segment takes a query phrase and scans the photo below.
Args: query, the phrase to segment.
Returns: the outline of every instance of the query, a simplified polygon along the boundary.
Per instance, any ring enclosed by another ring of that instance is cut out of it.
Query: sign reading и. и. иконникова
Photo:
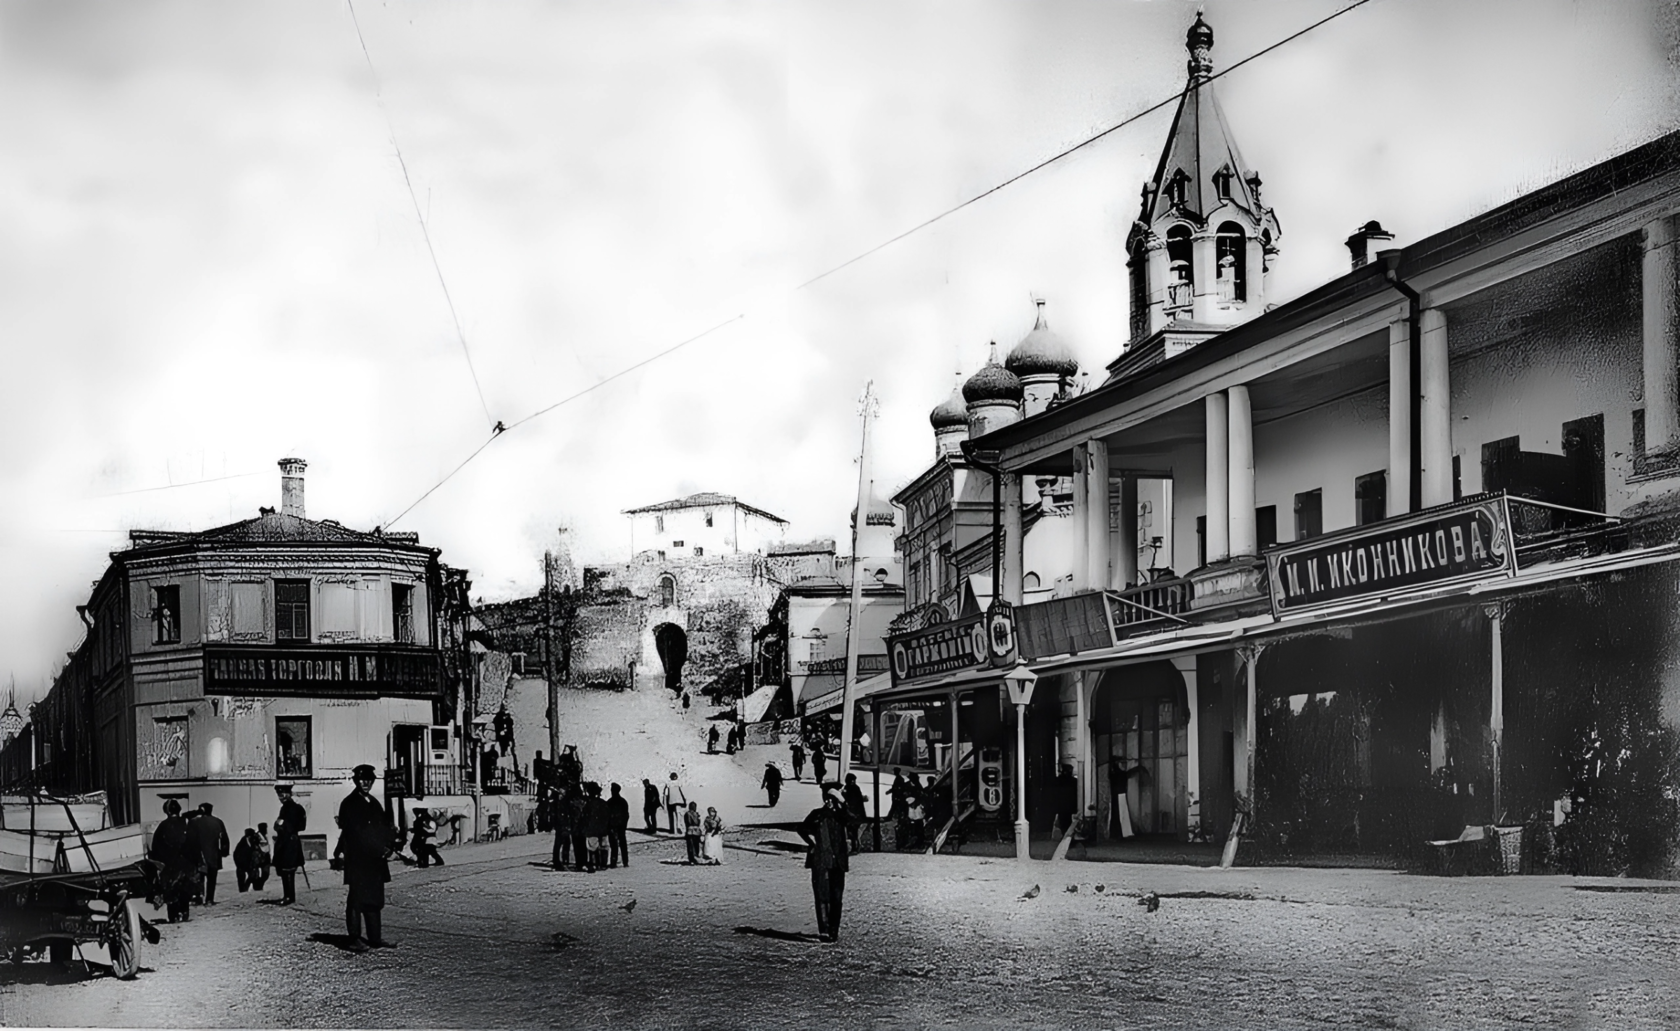
[[[1273,610],[1278,615],[1359,598],[1516,575],[1507,503],[1503,495],[1467,501],[1279,547],[1267,553]]]

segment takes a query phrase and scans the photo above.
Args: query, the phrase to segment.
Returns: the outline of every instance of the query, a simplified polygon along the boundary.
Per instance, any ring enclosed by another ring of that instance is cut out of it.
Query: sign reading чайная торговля
[[[351,698],[394,697],[430,698],[442,695],[441,666],[436,651],[375,645],[358,647],[286,646],[258,647],[207,645],[205,649],[205,693],[247,696],[345,697]]]
[[[1279,615],[1331,603],[1453,583],[1495,579],[1515,574],[1514,550],[1510,543],[1508,510],[1503,496],[1458,504],[1280,547],[1267,553],[1273,610]]]

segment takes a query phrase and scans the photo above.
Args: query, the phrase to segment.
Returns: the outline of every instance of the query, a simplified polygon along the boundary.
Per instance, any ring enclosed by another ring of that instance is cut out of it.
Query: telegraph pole
[[[545,581],[543,590],[544,628],[543,640],[544,658],[544,672],[547,684],[550,762],[558,762],[560,748],[560,731],[558,717],[559,688],[554,669],[553,631],[554,627],[553,598],[553,569],[554,563],[552,553],[545,551],[544,560]]]
[[[856,512],[853,519],[850,602],[848,620],[846,673],[843,684],[841,741],[838,762],[838,781],[843,784],[850,767],[855,718],[854,711],[861,639],[861,611],[863,586],[859,555],[859,542],[866,523],[871,481],[869,472],[869,430],[876,403],[869,380],[860,403],[862,427]]]

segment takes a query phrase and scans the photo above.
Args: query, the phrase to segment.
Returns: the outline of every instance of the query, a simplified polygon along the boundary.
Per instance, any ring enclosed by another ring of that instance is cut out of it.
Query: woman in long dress
[[[723,853],[723,824],[714,807],[708,807],[707,815],[703,822],[703,855],[707,865],[720,865]]]

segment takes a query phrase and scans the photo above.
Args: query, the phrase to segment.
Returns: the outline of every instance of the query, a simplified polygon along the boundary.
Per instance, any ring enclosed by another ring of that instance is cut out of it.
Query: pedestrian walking
[[[658,788],[647,778],[643,778],[642,782],[644,787],[644,809],[645,833],[652,835],[657,834],[657,817],[659,813],[661,804]]]
[[[370,794],[378,775],[372,765],[362,764],[352,770],[354,789],[341,803],[338,815],[339,836],[334,852],[334,864],[342,871],[347,888],[346,923],[352,951],[365,952],[371,947],[383,947],[388,944],[382,937],[381,916],[385,900],[385,885],[390,879],[388,860],[394,840],[394,831],[383,805]],[[362,936],[365,921],[366,939]]]
[[[723,847],[723,823],[714,807],[708,807],[707,814],[702,824],[703,843],[702,848],[704,860],[709,865],[720,865],[722,861]]]
[[[720,738],[720,734],[718,728],[715,723],[710,728],[707,737],[707,750],[709,754],[716,754],[718,742]]]
[[[149,857],[160,866],[160,884],[168,921],[172,923],[190,921],[190,903],[197,877],[201,854],[196,841],[192,837],[187,821],[183,818],[180,802],[173,798],[165,800],[163,807],[166,817],[153,832]]]
[[[266,852],[262,839],[254,828],[246,828],[232,854],[238,892],[243,893],[253,889],[261,890],[265,880],[263,869]]]
[[[809,847],[805,866],[810,870],[817,918],[819,937],[826,942],[837,941],[841,918],[846,873],[849,866],[848,829],[843,797],[839,790],[831,788],[825,793],[823,805],[809,814],[798,831]]]
[[[610,784],[610,797],[607,801],[609,832],[609,867],[628,866],[627,829],[630,817],[629,802],[623,796],[621,787],[617,782]]]
[[[820,745],[812,749],[810,756],[815,780],[820,786],[824,783],[826,776],[827,757]]]
[[[909,848],[920,849],[925,845],[925,792],[918,773],[912,772],[907,786],[904,825],[906,829],[903,839]]]
[[[426,868],[434,862],[439,866],[445,865],[435,842],[437,827],[435,819],[426,807],[416,807],[411,833],[411,849],[419,867]]]
[[[307,827],[307,811],[294,800],[292,786],[288,783],[276,784],[275,789],[280,802],[280,810],[274,825],[275,841],[273,856],[274,866],[282,881],[282,906],[296,903],[295,880],[297,872],[304,868],[305,862],[300,835]]]
[[[570,785],[556,805],[554,817],[554,835],[551,863],[554,870],[564,870],[569,863],[577,828],[577,819],[581,808],[579,788]]]
[[[608,858],[609,818],[606,804],[601,795],[601,786],[592,780],[585,785],[585,798],[582,816],[583,852],[581,863],[585,872],[594,872],[606,866]]]
[[[774,807],[778,802],[783,781],[783,775],[773,762],[767,762],[761,783],[761,787],[767,792],[769,807]]]
[[[844,805],[848,818],[851,851],[855,853],[861,850],[860,837],[861,829],[866,818],[865,798],[854,774],[848,772],[843,790]]]
[[[796,740],[790,745],[791,762],[794,779],[798,780],[802,778],[806,757],[805,749],[801,743]]]
[[[218,875],[223,864],[221,860],[229,855],[229,839],[224,822],[213,815],[213,804],[204,801],[199,807],[200,816],[191,822],[201,857],[201,867],[203,871],[203,890],[204,904],[210,906],[217,905],[215,897]]]
[[[685,842],[687,850],[687,861],[689,865],[697,865],[700,857],[703,831],[703,819],[698,811],[697,803],[689,802],[688,807],[683,814]]]
[[[686,808],[688,804],[685,792],[676,772],[672,771],[664,788],[663,799],[667,812],[669,824],[669,833],[676,834],[679,816]]]

